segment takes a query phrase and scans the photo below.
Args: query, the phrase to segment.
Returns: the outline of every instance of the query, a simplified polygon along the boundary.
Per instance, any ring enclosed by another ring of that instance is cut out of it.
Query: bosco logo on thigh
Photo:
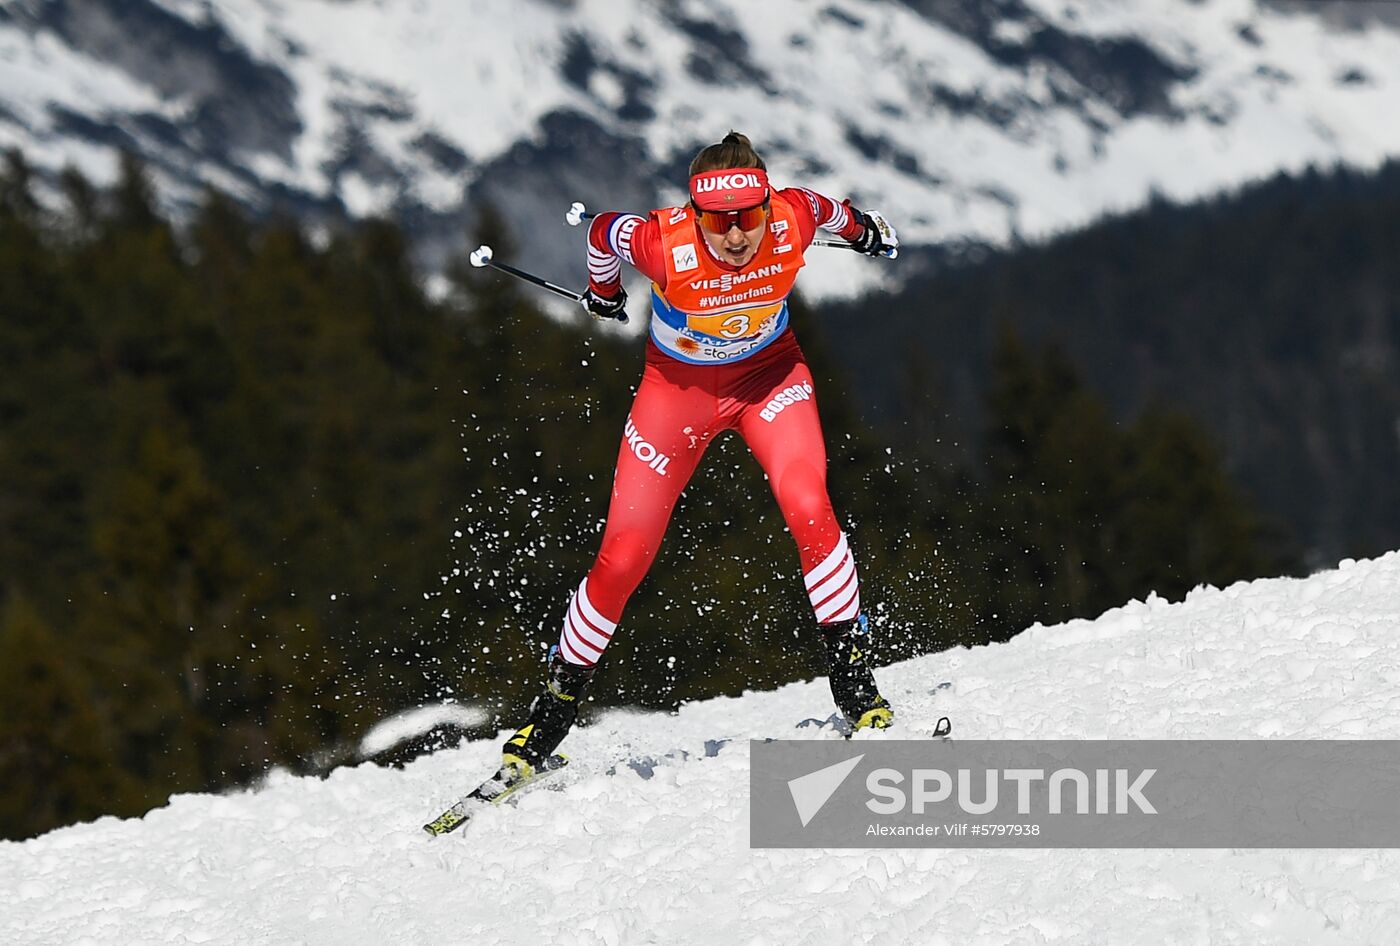
[[[790,385],[778,391],[759,413],[761,418],[765,421],[771,423],[788,407],[794,404],[810,400],[814,391],[812,382],[804,381]]]

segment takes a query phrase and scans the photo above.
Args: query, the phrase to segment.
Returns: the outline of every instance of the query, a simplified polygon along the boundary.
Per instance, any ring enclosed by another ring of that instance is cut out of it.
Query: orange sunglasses
[[[769,201],[765,200],[762,204],[738,210],[710,211],[695,207],[700,226],[708,232],[721,235],[727,233],[732,227],[737,226],[742,230],[747,231],[760,226],[767,218],[769,210]]]

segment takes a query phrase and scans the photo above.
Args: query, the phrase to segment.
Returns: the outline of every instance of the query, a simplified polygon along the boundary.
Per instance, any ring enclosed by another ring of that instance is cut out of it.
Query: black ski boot
[[[575,722],[580,702],[596,668],[574,665],[564,660],[556,645],[550,652],[545,690],[533,702],[528,722],[511,737],[503,747],[503,769],[514,769],[520,776],[528,777],[548,765],[554,752]]]
[[[868,635],[866,618],[862,613],[854,620],[838,624],[822,625],[820,629],[828,660],[830,685],[836,705],[855,731],[865,728],[886,728],[892,723],[893,711],[888,703],[879,693],[872,673],[866,661]]]

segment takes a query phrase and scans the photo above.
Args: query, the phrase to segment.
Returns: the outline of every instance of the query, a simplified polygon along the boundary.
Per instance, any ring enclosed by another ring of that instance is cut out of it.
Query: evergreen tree
[[[9,598],[0,617],[0,779],[7,788],[0,796],[0,837],[18,839],[105,813],[135,814],[141,810],[139,788],[119,766],[111,742],[111,728],[91,698],[90,683],[73,659],[71,648],[53,632],[25,598],[15,593]]]
[[[1034,357],[1009,330],[996,353],[996,384],[991,392],[985,466],[987,482],[977,550],[985,582],[979,594],[984,614],[996,614],[997,637],[1012,634],[1031,623],[1090,616],[1149,592],[1178,597],[1196,584],[1255,576],[1271,563],[1260,551],[1261,526],[1242,495],[1229,483],[1217,452],[1190,421],[1179,415],[1154,410],[1127,431],[1112,422],[1102,401],[1083,387],[1075,368],[1053,347]]]
[[[1165,597],[1178,598],[1200,583],[1224,584],[1285,570],[1287,562],[1269,556],[1264,549],[1278,545],[1266,539],[1268,527],[1235,484],[1227,477],[1220,452],[1198,425],[1180,413],[1156,407],[1143,415],[1125,435],[1128,458],[1123,506],[1120,517],[1124,556],[1108,594],[1125,599],[1149,587]]]
[[[83,646],[96,671],[108,673],[121,684],[106,694],[110,713],[121,722],[126,734],[125,762],[135,771],[162,786],[190,788],[202,786],[203,764],[200,748],[209,721],[199,710],[208,697],[206,655],[222,650],[219,638],[247,624],[245,593],[252,567],[224,510],[224,501],[206,477],[198,452],[170,424],[150,428],[139,439],[126,472],[100,500],[93,542],[100,561],[93,577],[92,606]]]

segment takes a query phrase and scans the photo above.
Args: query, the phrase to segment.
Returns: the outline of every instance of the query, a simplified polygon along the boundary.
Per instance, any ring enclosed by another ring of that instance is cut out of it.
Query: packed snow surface
[[[613,713],[574,733],[565,745],[574,763],[511,805],[487,810],[459,833],[432,840],[419,827],[494,767],[499,745],[482,741],[424,758],[399,771],[366,764],[320,779],[277,776],[257,791],[225,796],[185,795],[137,820],[106,819],[0,847],[0,942],[32,945],[93,943],[346,944],[543,943],[602,944],[916,943],[1373,944],[1400,942],[1400,852],[1307,850],[751,850],[748,845],[749,737],[802,738],[794,723],[831,712],[824,680],[686,706],[678,715]],[[898,737],[923,738],[945,713],[966,738],[1400,738],[1400,552],[1301,579],[1267,580],[1193,592],[1184,602],[1136,601],[1092,621],[1033,627],[1007,643],[933,655],[883,669],[878,676],[899,712]]]

